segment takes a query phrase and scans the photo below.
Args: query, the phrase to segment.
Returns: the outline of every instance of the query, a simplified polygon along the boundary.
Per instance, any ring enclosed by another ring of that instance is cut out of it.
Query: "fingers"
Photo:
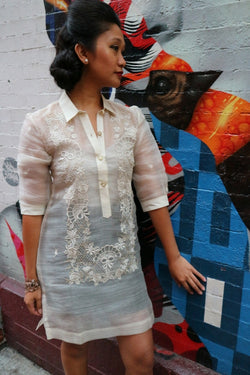
[[[42,302],[41,293],[40,295],[36,300],[36,310],[40,316],[41,314],[42,316]]]
[[[188,293],[193,294],[195,292],[200,295],[202,295],[205,290],[205,289],[204,285],[198,279],[193,273],[185,279],[181,284],[187,291]],[[201,279],[204,280],[204,278]]]
[[[193,267],[191,268],[193,268],[193,272],[198,278],[204,282],[206,282],[206,278],[197,270]]]
[[[37,300],[36,301],[35,307],[36,309],[37,315],[41,316],[42,314],[42,303],[41,299]]]
[[[169,262],[169,269],[172,276],[176,282],[178,286],[182,286],[186,289],[188,293],[193,294],[195,292],[202,296],[205,288],[202,282],[206,282],[206,278],[191,265],[184,257],[180,256],[173,262],[170,264]]]
[[[194,293],[193,289],[192,289],[187,281],[186,281],[182,284],[184,288],[185,290],[186,288],[186,290],[189,294],[193,295]]]
[[[37,316],[41,316],[42,314],[42,303],[41,292],[35,291],[37,292],[29,292],[25,294],[24,301],[30,313]]]
[[[181,286],[185,288],[188,293],[193,294],[195,292],[200,295],[202,295],[205,290],[205,285],[204,287],[203,282],[206,282],[206,278],[200,273],[191,265],[189,263],[185,262],[184,264],[185,266],[182,270],[181,274],[177,275],[175,275],[175,282],[176,280],[178,286]]]
[[[35,305],[36,307],[35,299],[29,299],[26,303],[26,299],[25,298],[25,302],[28,309],[30,313],[34,315],[38,315],[38,311],[37,313],[36,308]]]
[[[191,280],[190,278],[189,284],[193,291],[194,291],[200,295],[202,295],[205,290],[205,288],[203,284],[202,284],[193,274]]]

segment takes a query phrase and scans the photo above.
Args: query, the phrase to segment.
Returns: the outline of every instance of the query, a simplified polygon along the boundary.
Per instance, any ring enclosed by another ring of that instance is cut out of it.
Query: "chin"
[[[116,79],[112,80],[113,81],[109,83],[109,87],[117,88],[120,87],[121,83],[121,80],[118,76]]]
[[[115,88],[119,88],[121,84],[121,79],[119,79],[119,81],[111,87]]]
[[[115,88],[115,89],[119,88],[121,84],[121,80],[119,79],[115,79],[117,80],[113,80],[109,82],[107,82],[101,87],[106,88]]]

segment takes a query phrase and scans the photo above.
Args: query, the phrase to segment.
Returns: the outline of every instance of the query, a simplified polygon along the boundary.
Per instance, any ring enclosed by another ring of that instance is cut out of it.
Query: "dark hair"
[[[120,28],[120,22],[118,17],[112,8],[108,5],[100,0],[74,0],[72,4],[69,6],[65,25],[63,26],[58,35],[56,42],[56,56],[50,67],[50,72],[59,87],[68,91],[72,90],[77,82],[80,80],[84,66],[73,49],[78,42],[85,46],[87,50],[94,51],[96,39],[104,32],[109,30],[111,24],[117,24]]]

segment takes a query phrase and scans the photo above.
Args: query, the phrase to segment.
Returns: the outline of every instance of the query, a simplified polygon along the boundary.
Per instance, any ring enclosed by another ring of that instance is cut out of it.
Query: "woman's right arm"
[[[37,253],[40,235],[42,221],[43,219],[43,215],[23,215],[23,239],[25,260],[26,276],[26,280],[38,280],[37,272],[36,268],[37,258]],[[40,287],[34,291],[26,291],[24,300],[30,312],[35,315],[40,316],[42,315],[42,296],[41,289]]]
[[[41,295],[42,295],[38,280],[36,268],[38,247],[43,216],[49,199],[50,193],[51,178],[50,173],[50,166],[52,158],[48,153],[45,147],[46,143],[46,130],[43,129],[46,124],[42,119],[42,113],[28,114],[25,119],[21,130],[18,151],[19,192],[19,200],[23,221],[23,233],[24,251],[26,267],[26,280],[25,287],[26,291],[24,300],[30,312],[35,315],[41,316],[42,312]],[[40,129],[44,130],[43,134]]]

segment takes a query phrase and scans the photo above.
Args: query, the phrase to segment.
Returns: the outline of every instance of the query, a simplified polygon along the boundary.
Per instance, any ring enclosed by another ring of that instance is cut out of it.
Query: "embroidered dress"
[[[43,318],[41,322],[45,328],[48,339],[56,338],[73,343],[79,344],[95,339],[140,333],[150,329],[153,323],[153,315],[152,306],[147,293],[143,274],[141,270],[135,211],[131,181],[133,181],[144,212],[168,205],[166,175],[158,148],[147,123],[139,108],[134,106],[129,108],[103,98],[103,109],[97,113],[97,135],[94,131],[86,112],[78,110],[64,91],[59,100],[36,112],[27,115],[21,131],[18,159],[18,164],[20,179],[20,203],[22,215],[44,215],[41,231],[37,261],[37,271],[42,287]]]

